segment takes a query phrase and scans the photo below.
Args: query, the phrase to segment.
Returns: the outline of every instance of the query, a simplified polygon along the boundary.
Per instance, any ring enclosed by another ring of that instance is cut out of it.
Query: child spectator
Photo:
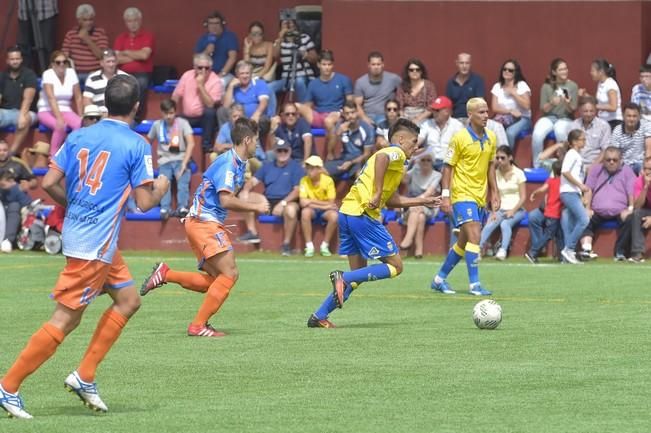
[[[553,176],[548,178],[543,185],[532,192],[529,199],[532,203],[538,194],[546,194],[545,199],[539,208],[534,209],[528,213],[528,224],[530,235],[530,247],[529,251],[525,253],[525,258],[533,264],[539,263],[538,256],[540,252],[549,240],[557,238],[559,233],[562,204],[560,198],[560,189],[561,161],[557,160],[551,165]]]

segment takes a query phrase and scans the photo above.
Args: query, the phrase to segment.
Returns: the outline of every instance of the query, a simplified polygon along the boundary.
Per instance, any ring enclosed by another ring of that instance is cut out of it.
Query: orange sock
[[[63,341],[65,337],[64,332],[49,323],[45,323],[40,329],[33,334],[29,341],[12,366],[1,381],[1,385],[7,392],[16,393],[23,381],[53,355],[58,347]]]
[[[204,301],[192,323],[192,325],[205,325],[210,318],[218,311],[230,293],[230,289],[234,286],[236,280],[224,275],[219,275],[210,286],[206,294]]]
[[[176,283],[189,290],[204,293],[208,291],[208,289],[215,279],[215,278],[207,274],[192,272],[184,272],[169,270],[166,275],[166,281]]]
[[[118,312],[111,307],[105,311],[98,324],[94,334],[86,351],[77,371],[81,379],[86,382],[93,382],[95,378],[96,369],[120,335],[128,320],[129,319]]]

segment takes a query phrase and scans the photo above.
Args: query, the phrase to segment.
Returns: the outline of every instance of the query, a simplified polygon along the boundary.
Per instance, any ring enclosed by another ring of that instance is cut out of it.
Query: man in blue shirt
[[[453,112],[452,117],[465,121],[468,116],[466,109],[466,105],[468,100],[474,97],[485,97],[485,88],[483,79],[478,75],[471,71],[471,55],[466,53],[460,53],[457,58],[456,63],[458,72],[454,76],[448,80],[446,87],[446,96],[452,100],[453,104]]]
[[[194,52],[207,54],[213,58],[212,70],[222,78],[224,88],[228,84],[233,77],[231,73],[237,59],[238,43],[236,35],[225,27],[226,22],[222,14],[216,11],[207,17],[203,24],[207,31],[200,37],[195,46]]]
[[[271,149],[274,144],[279,140],[289,143],[291,147],[291,157],[297,161],[301,162],[314,154],[313,143],[313,139],[310,126],[306,121],[298,116],[298,111],[294,103],[288,102],[283,105],[280,116],[274,116],[271,120],[271,126],[270,133],[267,140],[267,147]]]

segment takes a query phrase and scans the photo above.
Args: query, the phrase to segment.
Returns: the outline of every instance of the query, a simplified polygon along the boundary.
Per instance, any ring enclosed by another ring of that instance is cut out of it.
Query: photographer
[[[285,9],[281,11],[280,20],[280,30],[277,38],[273,44],[273,51],[274,57],[281,68],[281,79],[270,82],[269,87],[274,94],[285,90],[289,90],[289,78],[291,77],[293,68],[293,54],[296,50],[295,79],[294,85],[295,97],[295,101],[302,102],[305,100],[308,81],[315,76],[312,65],[316,64],[318,57],[315,44],[307,33],[301,33],[297,26],[295,11],[292,9]]]

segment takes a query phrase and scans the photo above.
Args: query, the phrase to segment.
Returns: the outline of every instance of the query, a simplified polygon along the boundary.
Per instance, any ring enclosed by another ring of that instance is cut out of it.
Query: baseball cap
[[[95,116],[97,117],[101,117],[101,112],[98,106],[93,104],[88,105],[84,107],[83,117],[91,117]]]
[[[323,167],[323,162],[321,158],[317,155],[313,155],[311,156],[305,160],[304,164],[307,165],[314,167]]]
[[[439,110],[445,108],[452,108],[453,104],[451,100],[445,96],[439,96],[432,102],[431,107],[434,110]]]
[[[287,149],[291,149],[291,145],[286,141],[279,138],[278,139],[277,137],[276,142],[275,150],[278,150],[283,149],[281,150]]]

